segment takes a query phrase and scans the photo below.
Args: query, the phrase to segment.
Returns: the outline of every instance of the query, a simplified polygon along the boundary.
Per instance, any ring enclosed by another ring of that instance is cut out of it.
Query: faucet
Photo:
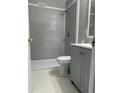
[[[95,44],[95,37],[93,37],[92,45],[94,48]]]

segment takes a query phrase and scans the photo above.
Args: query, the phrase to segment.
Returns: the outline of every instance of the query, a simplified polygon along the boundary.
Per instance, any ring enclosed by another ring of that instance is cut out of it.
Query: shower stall
[[[30,36],[32,39],[32,43],[30,44],[31,48],[31,52],[32,68],[34,70],[43,69],[51,67],[58,67],[59,65],[57,61],[56,60],[57,57],[67,55],[71,55],[69,54],[70,50],[70,43],[74,43],[78,41],[76,40],[77,34],[77,19],[78,21],[77,15],[78,17],[77,8],[77,0],[73,0],[74,1],[70,2],[71,0],[65,1],[67,0],[43,0],[39,1],[29,0],[29,22]]]

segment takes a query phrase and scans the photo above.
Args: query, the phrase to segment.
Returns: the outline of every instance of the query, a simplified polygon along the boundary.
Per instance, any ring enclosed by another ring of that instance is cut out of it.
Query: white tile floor
[[[70,82],[69,78],[61,78],[58,73],[58,70],[56,69],[52,70],[54,69],[46,69],[48,70],[33,71],[32,74],[32,79],[33,83],[32,87],[33,87],[32,93],[79,93],[72,83]]]

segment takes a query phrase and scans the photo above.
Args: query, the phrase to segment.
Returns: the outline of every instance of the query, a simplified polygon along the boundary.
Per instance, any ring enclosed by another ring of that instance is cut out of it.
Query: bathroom
[[[94,84],[95,78],[95,67],[94,63],[95,59],[95,52],[94,54],[95,46],[95,0],[29,0],[28,2],[29,20],[29,32],[30,36],[28,42],[29,40],[30,47],[31,69],[31,93],[95,93],[95,82]]]

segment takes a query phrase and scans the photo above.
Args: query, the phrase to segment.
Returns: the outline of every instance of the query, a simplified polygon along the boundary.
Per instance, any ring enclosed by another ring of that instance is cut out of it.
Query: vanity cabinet
[[[87,49],[82,47],[72,46],[71,49],[71,55],[72,61],[70,65],[70,78],[71,80],[81,92],[82,93],[88,93],[89,79],[90,69],[91,55],[91,49]]]

